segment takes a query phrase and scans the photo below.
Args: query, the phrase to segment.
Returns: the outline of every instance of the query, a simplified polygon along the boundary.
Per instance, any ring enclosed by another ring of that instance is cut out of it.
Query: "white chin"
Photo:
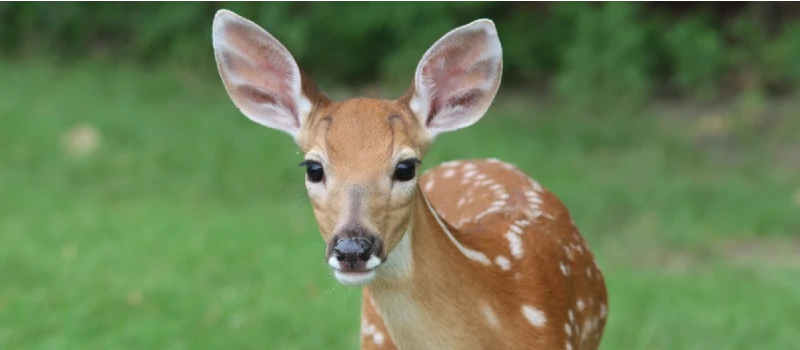
[[[334,274],[336,279],[343,285],[356,287],[363,286],[369,283],[374,279],[376,275],[376,271],[374,269],[366,272],[342,272],[338,270],[334,270]]]

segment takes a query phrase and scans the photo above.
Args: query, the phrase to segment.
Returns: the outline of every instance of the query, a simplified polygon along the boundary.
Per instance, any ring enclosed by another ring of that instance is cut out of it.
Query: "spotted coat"
[[[447,162],[425,173],[420,179],[421,189],[443,221],[450,226],[452,234],[483,267],[474,273],[484,275],[481,279],[495,287],[487,298],[468,306],[474,313],[465,317],[481,316],[482,320],[474,322],[500,334],[499,339],[516,339],[512,342],[502,343],[494,349],[563,349],[572,350],[597,349],[607,320],[608,303],[603,275],[562,202],[553,194],[513,165],[493,159]],[[367,286],[363,294],[361,335],[362,349],[397,349]]]

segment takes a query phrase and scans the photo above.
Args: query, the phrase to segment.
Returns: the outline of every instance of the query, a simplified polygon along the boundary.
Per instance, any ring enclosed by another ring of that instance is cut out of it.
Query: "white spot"
[[[446,167],[454,167],[458,166],[462,164],[462,161],[454,160],[455,161],[450,161],[442,163],[441,166]]]
[[[499,325],[499,321],[495,313],[492,308],[488,304],[484,304],[483,307],[483,312],[486,319],[489,324],[494,327],[498,327]]]
[[[522,312],[526,319],[533,325],[537,327],[543,327],[546,323],[546,318],[545,314],[541,311],[529,305],[522,305]]]
[[[489,189],[494,191],[503,190],[503,185],[502,185],[498,183],[489,187]]]
[[[499,159],[495,158],[490,158],[486,159],[488,161],[486,162],[495,163],[502,163]]]
[[[562,262],[559,263],[562,273],[566,276],[568,275],[568,273],[566,265]]]
[[[466,163],[465,165],[464,163],[463,169],[468,170],[476,169],[477,167],[477,165],[473,163]]]
[[[574,323],[574,314],[572,310],[570,309],[568,312],[568,316],[571,323]]]
[[[592,273],[591,269],[587,267],[586,269],[586,273],[588,277],[592,277]]]
[[[565,253],[570,260],[573,260],[573,257],[571,252],[569,248],[565,245],[563,248]]]
[[[375,326],[371,324],[367,324],[365,319],[362,323],[362,334],[367,337],[372,336],[372,340],[377,346],[382,346],[385,338],[381,332],[377,331]]]
[[[515,224],[521,227],[524,227],[530,224],[531,222],[528,220],[526,220],[522,219],[524,220],[519,220],[515,222]]]
[[[461,200],[460,198],[457,204],[457,207],[459,207],[463,206],[466,200],[467,199],[462,197]]]
[[[424,188],[426,192],[427,191],[431,191],[433,189],[434,185],[434,180],[432,179],[426,183]]]
[[[497,201],[493,202],[491,206],[494,207],[499,208],[497,209],[501,208],[506,205],[506,202],[502,200]]]
[[[500,255],[495,258],[495,262],[499,265],[502,270],[506,271],[510,269],[510,261],[504,256]]]
[[[590,318],[586,318],[588,319],[585,319],[582,331],[581,336],[582,341],[586,341],[585,340],[589,334],[593,329],[592,324],[592,322]]]
[[[601,304],[600,309],[600,317],[604,319],[606,318],[607,314],[607,307],[605,304]]]
[[[470,170],[463,174],[463,178],[466,179],[472,178],[473,177],[479,173],[475,170]]]
[[[528,208],[530,209],[525,210],[525,215],[529,217],[530,218],[537,218],[543,214],[537,205],[532,205]]]
[[[585,303],[584,302],[582,299],[578,299],[577,304],[578,311],[581,312],[583,311],[585,307]]]
[[[479,174],[474,178],[477,180],[483,180],[487,179],[487,176],[484,174]]]
[[[539,205],[543,204],[545,202],[537,195],[535,196],[526,198],[529,200],[531,207],[539,208]]]
[[[564,326],[565,332],[568,337],[570,337],[572,333],[572,330],[569,324],[570,323],[565,323]]]
[[[572,345],[567,341],[565,348],[567,350],[572,350]]]
[[[580,245],[576,245],[574,249],[575,249],[581,254],[583,254],[583,250],[581,246]]]
[[[502,200],[506,200],[510,197],[508,193],[503,192],[496,195]]]
[[[515,258],[520,259],[523,255],[522,242],[519,236],[515,234],[511,231],[506,232],[506,237],[508,240],[511,253]]]
[[[461,244],[461,242],[457,241],[450,231],[449,231],[440,218],[439,215],[432,206],[427,198],[423,196],[430,211],[433,215],[436,221],[447,236],[454,244],[466,257],[470,259],[481,263],[487,266],[491,265],[490,259],[484,254],[480,252],[473,250],[467,248]]]
[[[384,335],[380,332],[376,332],[373,336],[373,341],[376,345],[381,346],[383,345],[384,339]]]
[[[521,273],[518,272],[514,274],[514,278],[518,280],[521,279],[522,276]]]
[[[453,169],[448,169],[443,173],[443,177],[447,178],[451,178],[455,175],[456,171]]]

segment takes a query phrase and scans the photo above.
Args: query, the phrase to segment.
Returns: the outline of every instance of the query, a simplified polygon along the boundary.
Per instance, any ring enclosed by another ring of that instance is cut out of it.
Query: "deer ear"
[[[482,19],[454,29],[438,40],[424,55],[418,65],[414,78],[413,91],[408,103],[412,111],[433,138],[441,133],[469,126],[476,122],[485,114],[492,102],[499,87],[502,74],[502,49],[494,23],[490,20]]]
[[[224,85],[230,97],[239,110],[248,118],[262,125],[288,133],[297,140],[300,130],[313,110],[315,104],[323,100],[327,100],[312,81],[304,75],[291,54],[279,41],[258,25],[228,10],[221,10],[216,13],[212,26],[213,46],[218,69]]]

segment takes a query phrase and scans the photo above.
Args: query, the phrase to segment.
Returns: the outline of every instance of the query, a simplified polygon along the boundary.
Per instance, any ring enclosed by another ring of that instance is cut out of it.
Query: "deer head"
[[[326,243],[326,258],[339,282],[346,285],[366,285],[374,279],[377,270],[391,255],[410,227],[415,200],[422,195],[418,188],[418,168],[426,152],[439,134],[472,125],[484,115],[498,90],[502,73],[502,51],[494,24],[489,20],[478,20],[453,30],[442,37],[423,55],[408,91],[396,100],[360,98],[332,102],[302,70],[285,46],[260,26],[227,10],[219,10],[213,21],[213,46],[220,75],[231,100],[246,117],[262,125],[291,135],[304,154],[305,184],[322,237]]]

